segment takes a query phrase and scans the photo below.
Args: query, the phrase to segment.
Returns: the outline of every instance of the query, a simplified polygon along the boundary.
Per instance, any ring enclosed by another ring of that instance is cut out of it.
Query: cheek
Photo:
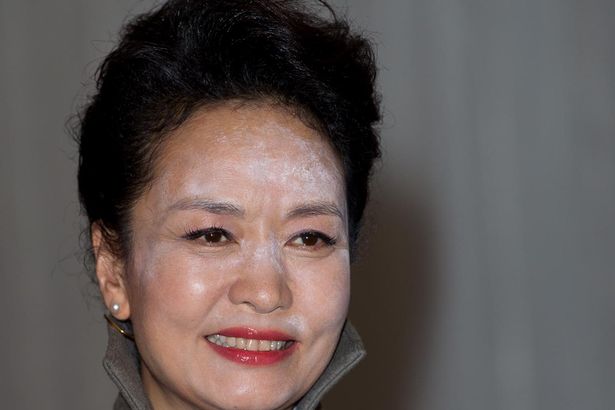
[[[172,243],[158,243],[134,252],[132,268],[129,273],[130,281],[129,291],[133,323],[156,322],[179,327],[192,328],[200,323],[222,297],[227,287],[225,272],[234,269],[235,260],[206,260],[200,255],[186,251]]]
[[[347,255],[345,251],[334,257],[330,257],[320,261],[296,261],[290,267],[293,278],[294,295],[297,311],[302,312],[305,316],[306,333],[318,335],[325,333],[336,333],[342,325],[347,315],[350,296],[350,272]]]

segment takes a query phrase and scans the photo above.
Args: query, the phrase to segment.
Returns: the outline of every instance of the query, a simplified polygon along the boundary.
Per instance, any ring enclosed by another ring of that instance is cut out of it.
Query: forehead
[[[285,108],[264,104],[235,105],[227,104],[204,109],[196,113],[180,127],[171,134],[159,153],[158,160],[155,165],[155,178],[151,190],[157,200],[183,199],[193,197],[213,197],[243,202],[255,200],[255,196],[274,195],[282,201],[293,202],[320,200],[345,202],[342,169],[336,154],[326,139],[317,131],[309,127],[295,115]]]

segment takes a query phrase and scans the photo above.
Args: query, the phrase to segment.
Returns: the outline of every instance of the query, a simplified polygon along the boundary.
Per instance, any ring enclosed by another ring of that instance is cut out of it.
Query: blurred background
[[[324,409],[529,410],[607,410],[615,408],[615,2],[598,0],[379,0],[339,0],[332,3],[368,35],[377,46],[384,111],[382,130],[384,157],[375,180],[361,257],[354,267],[351,319],[362,334],[369,353],[365,361],[326,397]],[[116,394],[101,365],[106,343],[106,331],[101,309],[83,269],[79,238],[83,225],[76,193],[76,147],[64,126],[92,89],[92,75],[127,17],[150,8],[153,2],[132,0],[0,0],[0,308],[3,313],[0,334],[0,395],[5,409],[110,409]]]

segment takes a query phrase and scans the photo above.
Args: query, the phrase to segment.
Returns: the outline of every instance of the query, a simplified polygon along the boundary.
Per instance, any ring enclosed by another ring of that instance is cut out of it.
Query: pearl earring
[[[118,313],[120,309],[120,305],[116,303],[114,303],[111,308],[114,313]]]

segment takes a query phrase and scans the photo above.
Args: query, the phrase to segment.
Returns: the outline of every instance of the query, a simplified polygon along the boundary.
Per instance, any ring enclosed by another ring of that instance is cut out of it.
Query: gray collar
[[[135,343],[109,326],[108,332],[109,338],[107,350],[103,363],[104,368],[119,390],[119,394],[114,406],[114,410],[151,410],[150,406],[141,382],[139,367],[139,356]],[[357,364],[365,355],[365,351],[359,335],[348,320],[343,328],[339,343],[329,364],[321,376],[301,400],[295,405],[294,410],[311,410],[316,408],[326,392]]]

